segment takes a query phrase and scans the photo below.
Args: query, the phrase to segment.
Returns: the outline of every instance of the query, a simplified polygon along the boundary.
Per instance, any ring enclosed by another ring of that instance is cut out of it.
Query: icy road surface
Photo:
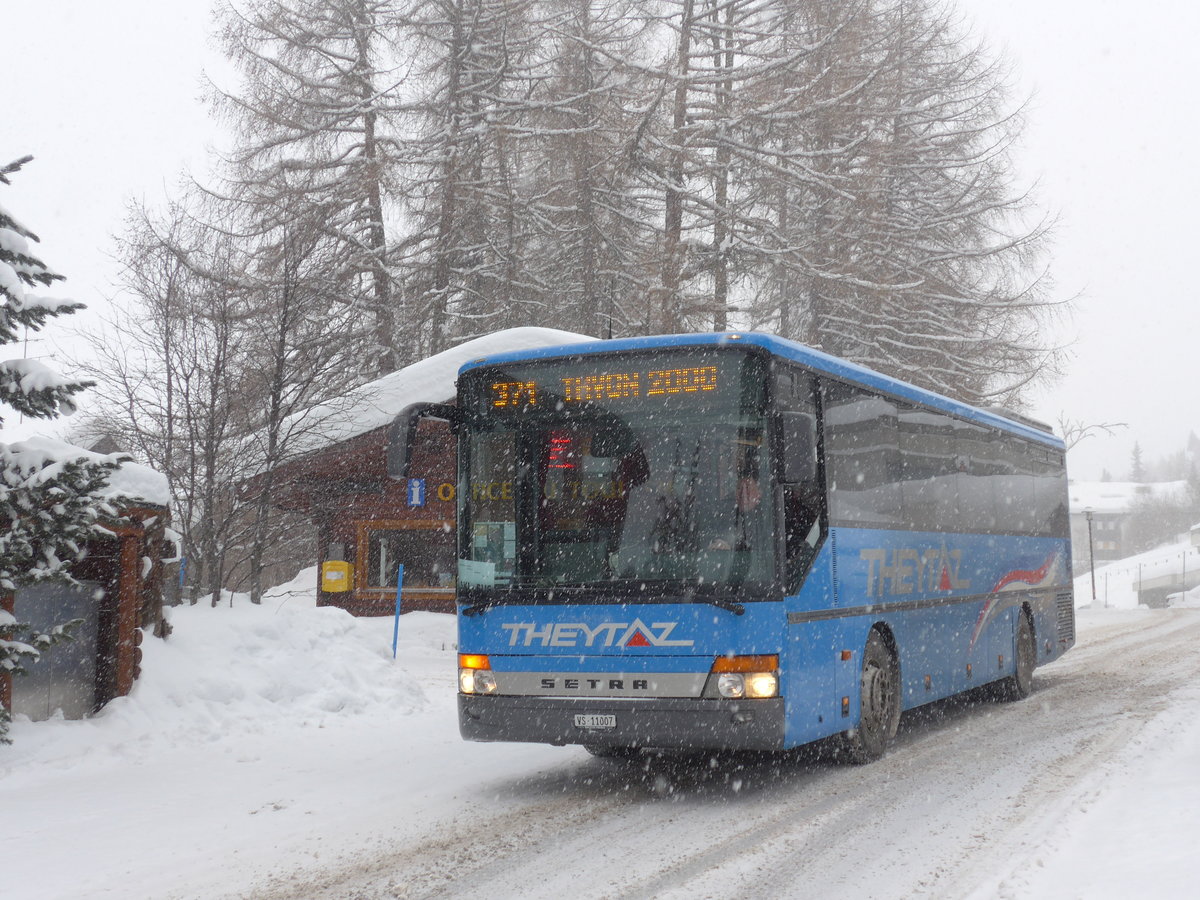
[[[593,760],[581,750],[473,744],[452,752],[459,769],[435,775],[456,780],[453,791],[436,790],[405,803],[401,838],[386,834],[324,867],[307,865],[263,880],[238,895],[266,898],[668,898],[820,896],[824,898],[1060,896],[1064,883],[1075,896],[1097,896],[1079,888],[1079,878],[1101,878],[1100,896],[1129,896],[1120,879],[1161,896],[1188,896],[1187,865],[1173,871],[1153,857],[1103,871],[1081,871],[1070,838],[1079,817],[1117,791],[1123,776],[1188,738],[1195,751],[1195,728],[1185,734],[1171,722],[1196,722],[1200,676],[1200,615],[1195,609],[1129,612],[1092,618],[1072,653],[1037,672],[1035,694],[1022,704],[943,702],[905,715],[897,741],[883,760],[865,767],[846,766],[809,754],[688,760],[651,759],[636,763]],[[1151,816],[1171,798],[1142,798]],[[1129,852],[1129,842],[1117,835],[1116,856]]]

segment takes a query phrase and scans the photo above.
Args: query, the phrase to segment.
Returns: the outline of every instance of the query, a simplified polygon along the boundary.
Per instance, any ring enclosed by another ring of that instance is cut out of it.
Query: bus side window
[[[774,386],[780,453],[779,473],[783,523],[786,587],[790,593],[798,590],[819,546],[824,533],[824,493],[818,458],[817,406],[815,385],[811,377],[799,371],[788,368],[777,371]]]
[[[815,416],[812,412],[800,412],[786,411],[780,414],[780,422],[782,442],[782,464],[781,481],[786,484],[793,484],[817,481],[816,429]]]
[[[786,588],[789,593],[798,590],[820,544],[823,534],[820,492],[815,483],[795,485],[786,485],[782,488],[786,567]]]

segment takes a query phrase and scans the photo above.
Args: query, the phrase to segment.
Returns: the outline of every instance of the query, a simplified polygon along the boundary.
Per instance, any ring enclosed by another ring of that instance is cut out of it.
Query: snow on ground
[[[456,677],[453,617],[420,612],[402,616],[397,661],[392,660],[392,619],[356,619],[341,610],[314,606],[315,570],[309,569],[255,607],[245,597],[167,611],[175,632],[165,641],[144,639],[142,673],[131,696],[115,700],[91,720],[32,723],[17,716],[10,733],[14,745],[0,748],[0,838],[6,874],[0,877],[0,897],[16,898],[139,897],[207,897],[243,889],[259,874],[310,865],[368,845],[380,835],[421,834],[423,823],[407,819],[408,808],[451,807],[480,775],[462,773],[480,762],[459,740],[454,702]],[[488,755],[488,773],[520,772],[543,761],[563,762],[561,752],[539,748],[508,748]]]
[[[1181,538],[1178,542],[1162,546],[1097,568],[1095,572],[1095,607],[1132,609],[1138,606],[1138,584],[1156,579],[1186,579],[1189,584],[1196,582],[1200,573],[1200,546],[1194,546],[1188,538]],[[1087,572],[1075,578],[1074,585],[1076,605],[1082,607],[1092,604],[1092,576]],[[1200,593],[1194,588],[1187,596],[1200,602]],[[1176,594],[1172,606],[1193,604],[1181,602]]]
[[[1194,861],[1200,826],[1200,780],[1195,776],[1200,764],[1200,684],[1181,685],[1174,698],[1176,704],[1155,718],[1142,733],[1111,757],[1095,759],[1095,771],[1074,797],[1074,804],[1060,809],[1040,833],[1027,836],[1038,849],[1032,857],[1020,860],[1002,883],[986,883],[970,899],[1003,898],[1184,898],[1196,896]],[[1125,618],[1155,615],[1153,610],[1110,610],[1082,611],[1077,625],[1082,632]]]
[[[13,722],[13,746],[0,747],[0,844],[5,862],[0,891],[5,898],[208,897],[245,892],[273,877],[335,865],[386,841],[420,841],[485,791],[493,806],[521,800],[496,795],[499,784],[518,794],[521,777],[557,770],[568,772],[585,758],[580,748],[468,744],[458,739],[456,718],[454,624],[451,616],[415,612],[400,620],[398,659],[392,660],[392,619],[356,619],[339,610],[314,606],[315,571],[307,570],[256,607],[243,598],[169,611],[175,630],[167,641],[144,640],[143,674],[132,693],[86,721]],[[1095,779],[1051,817],[1038,858],[1011,874],[980,872],[978,897],[1126,897],[1144,892],[1148,872],[1156,896],[1190,896],[1191,858],[1200,819],[1200,688],[1199,684],[1180,691],[1181,703],[1156,719],[1139,741],[1096,763]],[[1146,609],[1088,609],[1080,612],[1080,637],[1133,617],[1155,615]]]
[[[1167,601],[1169,607],[1182,608],[1200,608],[1200,584],[1198,586],[1187,591],[1173,594],[1168,596]]]

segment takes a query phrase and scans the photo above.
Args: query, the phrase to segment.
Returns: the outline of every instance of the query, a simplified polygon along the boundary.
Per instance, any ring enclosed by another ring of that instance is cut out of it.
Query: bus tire
[[[1027,698],[1033,691],[1033,674],[1036,663],[1036,646],[1032,627],[1028,614],[1023,609],[1019,613],[1019,621],[1014,648],[1015,670],[1014,674],[1003,679],[997,685],[997,697],[1004,701],[1018,701]]]
[[[864,649],[861,682],[860,724],[844,734],[844,742],[849,760],[857,764],[865,764],[881,758],[898,729],[901,699],[899,666],[895,654],[877,629],[871,630]]]

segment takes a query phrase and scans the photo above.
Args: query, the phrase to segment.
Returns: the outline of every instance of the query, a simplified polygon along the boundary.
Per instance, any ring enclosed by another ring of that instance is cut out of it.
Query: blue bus
[[[449,418],[457,435],[459,722],[464,739],[582,745],[598,756],[621,756],[638,749],[779,750],[838,735],[848,758],[865,763],[882,756],[903,711],[983,685],[1012,700],[1031,693],[1034,668],[1058,657],[1075,643],[1064,443],[1036,422],[966,405],[776,336],[758,333],[722,333],[602,341],[494,355],[461,368],[455,407],[419,405],[397,420],[393,472],[404,475],[404,450],[423,417]]]

